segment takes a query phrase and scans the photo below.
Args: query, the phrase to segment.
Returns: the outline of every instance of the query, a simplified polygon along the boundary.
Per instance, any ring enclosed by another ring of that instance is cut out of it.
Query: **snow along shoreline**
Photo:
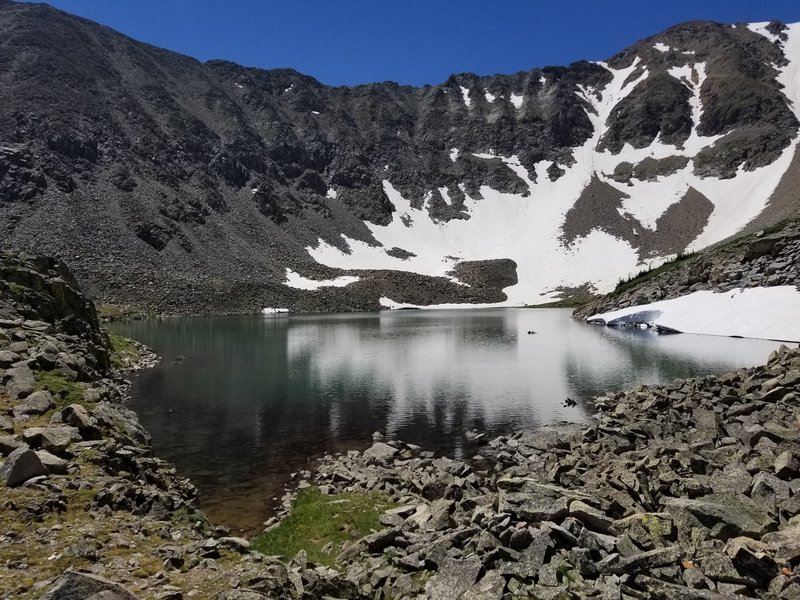
[[[700,291],[677,298],[591,315],[586,321],[602,321],[609,326],[619,326],[628,323],[646,323],[684,333],[766,339],[791,342],[800,342],[800,292],[795,286],[777,286],[773,287],[738,288],[727,292]]]

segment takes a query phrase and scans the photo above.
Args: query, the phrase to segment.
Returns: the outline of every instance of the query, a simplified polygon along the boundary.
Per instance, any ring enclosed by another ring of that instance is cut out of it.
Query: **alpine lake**
[[[660,335],[651,330],[610,328],[575,322],[567,309],[462,309],[314,315],[179,318],[111,323],[110,329],[148,345],[162,358],[157,366],[134,374],[130,405],[152,436],[155,454],[171,462],[200,489],[200,506],[213,521],[229,526],[234,532],[256,533],[275,507],[295,472],[312,467],[314,459],[324,454],[368,447],[375,431],[448,456],[470,459],[480,447],[467,432],[484,433],[483,443],[496,436],[559,421],[581,422],[591,418],[593,397],[609,392],[764,363],[780,342],[695,335]]]

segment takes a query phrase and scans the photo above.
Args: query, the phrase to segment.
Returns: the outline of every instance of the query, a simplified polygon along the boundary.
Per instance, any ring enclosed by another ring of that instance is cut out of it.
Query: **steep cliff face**
[[[585,62],[497,76],[454,75],[440,85],[417,88],[389,83],[331,88],[292,70],[261,71],[219,61],[204,63],[133,41],[109,29],[47,6],[0,2],[0,222],[3,246],[62,255],[96,299],[179,312],[246,310],[265,305],[284,305],[301,310],[378,308],[379,303],[528,303],[550,299],[561,290],[585,286],[602,292],[642,264],[691,247],[701,247],[737,233],[759,214],[791,214],[800,204],[792,173],[798,132],[800,29],[775,23],[733,26],[690,22],[638,43],[602,64]],[[481,286],[464,285],[456,273],[488,268]],[[341,288],[320,285],[344,274],[359,280]],[[498,276],[492,269],[514,263],[516,274]]]

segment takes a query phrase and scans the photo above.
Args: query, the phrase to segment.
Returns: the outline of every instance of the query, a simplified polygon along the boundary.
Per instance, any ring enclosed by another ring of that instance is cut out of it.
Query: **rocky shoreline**
[[[365,451],[325,457],[297,483],[296,489],[315,486],[334,503],[341,493],[379,492],[394,504],[379,517],[383,529],[327,550],[336,569],[311,563],[303,551],[292,557],[267,557],[208,521],[196,507],[196,490],[168,464],[152,456],[149,437],[124,405],[125,381],[112,368],[114,346],[98,324],[93,305],[83,297],[65,267],[57,261],[1,255],[0,276],[0,475],[0,598],[180,599],[257,600],[261,598],[428,599],[597,598],[800,598],[800,350],[781,347],[763,366],[598,397],[596,418],[588,425],[562,424],[494,439],[480,449],[481,459],[466,464],[396,441],[379,441]],[[284,499],[287,511],[296,496],[294,491]]]
[[[347,566],[347,577],[371,597],[396,598],[678,598],[800,598],[800,350],[783,347],[763,366],[710,377],[688,379],[597,398],[598,415],[590,425],[564,424],[494,439],[483,452],[492,468],[482,472],[465,463],[435,456],[403,443],[379,443],[364,452],[323,459],[312,481],[328,492],[381,490],[400,505],[381,517],[386,528],[340,551],[338,562]]]

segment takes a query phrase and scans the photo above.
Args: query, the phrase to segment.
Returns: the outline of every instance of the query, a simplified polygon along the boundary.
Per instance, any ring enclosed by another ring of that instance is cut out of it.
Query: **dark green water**
[[[488,310],[414,311],[282,317],[191,318],[115,324],[112,329],[149,345],[163,358],[161,364],[134,377],[132,407],[152,436],[156,454],[172,462],[201,489],[201,505],[212,519],[249,532],[258,528],[292,472],[307,465],[309,459],[328,451],[362,448],[370,443],[373,431],[452,455],[468,457],[475,451],[464,441],[464,430],[476,428],[491,435],[559,420],[582,421],[592,413],[586,401],[606,391],[763,363],[777,342],[690,335],[659,336],[647,331],[604,328],[573,322],[567,310],[492,309]],[[567,395],[580,402],[574,409],[562,406]]]

